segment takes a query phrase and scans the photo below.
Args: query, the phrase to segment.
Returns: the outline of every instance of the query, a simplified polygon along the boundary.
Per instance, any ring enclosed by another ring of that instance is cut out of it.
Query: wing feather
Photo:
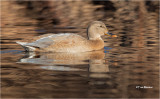
[[[24,46],[32,46],[41,48],[45,48],[51,45],[51,43],[52,45],[54,41],[48,37],[43,37],[45,38],[42,38],[30,43],[24,44]]]

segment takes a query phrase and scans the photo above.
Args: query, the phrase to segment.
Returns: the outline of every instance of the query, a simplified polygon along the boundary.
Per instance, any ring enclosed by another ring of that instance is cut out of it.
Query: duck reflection
[[[25,56],[18,61],[21,63],[30,63],[43,65],[39,67],[47,70],[64,71],[86,71],[90,72],[90,76],[93,77],[104,77],[106,72],[109,72],[109,70],[106,58],[107,58],[108,54],[107,52],[106,54],[104,50],[101,50],[97,51],[88,52],[78,53],[43,53],[29,52],[25,53]],[[81,66],[83,67],[87,67],[87,69],[81,68]]]

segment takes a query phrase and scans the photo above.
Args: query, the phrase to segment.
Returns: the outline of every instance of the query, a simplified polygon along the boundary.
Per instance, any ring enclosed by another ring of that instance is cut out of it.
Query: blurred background
[[[62,98],[66,97],[71,98],[159,98],[159,19],[159,0],[99,0],[54,0],[34,1],[30,0],[26,1],[18,0],[12,1],[2,0],[1,3],[1,63],[2,67],[1,72],[2,87],[1,90],[2,98],[55,98]],[[14,42],[19,40],[26,39],[48,33],[75,33],[86,37],[86,29],[89,23],[96,20],[104,22],[110,31],[118,36],[115,40],[104,36],[105,46],[112,48],[107,53],[105,52],[87,53],[81,58],[77,57],[72,57],[75,55],[66,54],[67,57],[71,56],[72,61],[56,57],[57,60],[62,60],[58,63],[55,63],[55,54],[52,56],[48,55],[42,58],[42,54],[34,59],[40,59],[40,61],[34,60],[25,60],[26,64],[22,63],[16,63],[21,59],[26,59],[27,55],[22,52],[23,48]],[[137,85],[144,86],[151,86],[154,88],[148,89],[135,89]],[[49,62],[47,58],[52,59],[54,66],[65,66],[63,67],[49,67],[52,65],[47,63]],[[82,59],[87,57],[86,56],[91,58]],[[99,57],[97,62],[97,56]]]

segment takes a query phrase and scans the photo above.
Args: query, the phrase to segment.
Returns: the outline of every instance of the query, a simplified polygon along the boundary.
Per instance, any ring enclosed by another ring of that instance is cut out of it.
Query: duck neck
[[[96,50],[100,50],[100,49],[104,48],[104,42],[101,37],[100,38],[94,39],[89,39],[89,44],[92,48],[92,49]]]

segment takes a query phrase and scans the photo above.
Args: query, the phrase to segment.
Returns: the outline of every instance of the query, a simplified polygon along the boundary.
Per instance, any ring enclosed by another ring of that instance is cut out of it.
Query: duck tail
[[[27,45],[27,42],[23,42],[17,41],[16,43],[21,45],[25,50],[26,51],[35,51],[37,49],[35,47]]]

